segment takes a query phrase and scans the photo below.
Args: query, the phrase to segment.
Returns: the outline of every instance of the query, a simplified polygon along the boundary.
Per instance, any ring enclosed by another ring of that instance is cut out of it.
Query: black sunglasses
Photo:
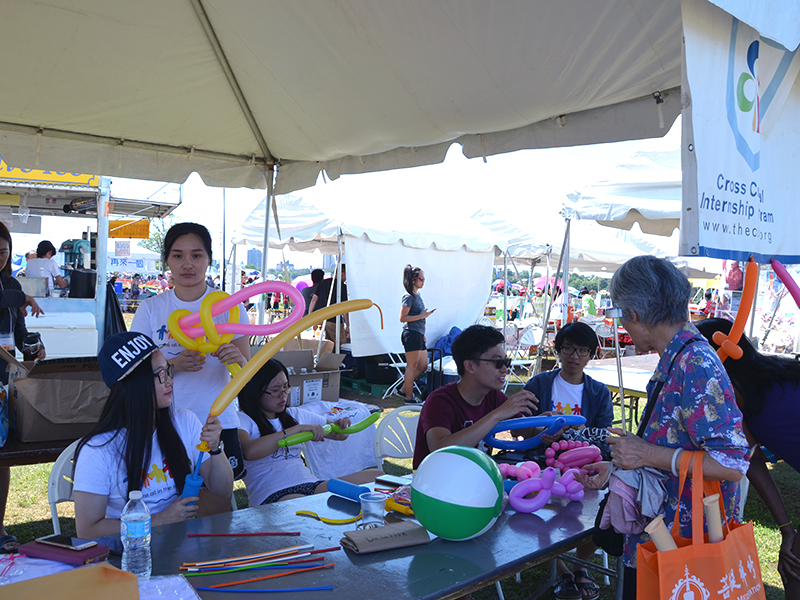
[[[495,368],[499,370],[503,368],[510,368],[512,364],[512,358],[490,359],[475,358],[470,360],[476,361],[489,362],[494,364]]]

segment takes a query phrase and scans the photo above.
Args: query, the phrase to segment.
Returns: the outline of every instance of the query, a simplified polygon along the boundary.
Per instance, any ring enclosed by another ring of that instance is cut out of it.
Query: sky
[[[466,159],[454,143],[442,164],[375,173],[345,175],[332,182],[321,176],[316,186],[295,192],[323,210],[330,205],[342,206],[356,214],[366,206],[378,202],[386,206],[387,222],[394,210],[408,211],[429,222],[445,220],[454,213],[471,215],[481,208],[489,208],[513,222],[538,231],[559,243],[563,237],[564,223],[558,214],[566,194],[608,177],[612,169],[643,142],[634,141],[567,148],[528,150],[483,158]],[[214,259],[223,256],[223,239],[226,239],[225,255],[231,252],[230,240],[236,229],[265,197],[265,190],[211,188],[204,185],[200,177],[195,173],[182,185],[182,203],[173,213],[177,221],[196,221],[206,226],[212,235]],[[65,239],[79,236],[91,219],[43,218],[42,236],[15,235],[15,246],[20,250],[43,239],[51,239],[57,247]],[[146,198],[179,194],[179,185],[112,177],[112,196],[127,198]],[[322,266],[320,253],[299,253],[286,251],[286,258],[298,268]],[[283,259],[280,251],[269,249],[268,262],[271,268]],[[239,259],[244,260],[244,252],[239,252]],[[130,247],[135,252],[135,240]]]

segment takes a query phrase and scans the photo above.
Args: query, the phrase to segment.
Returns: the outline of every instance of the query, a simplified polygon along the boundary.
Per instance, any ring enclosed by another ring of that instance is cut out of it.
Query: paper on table
[[[11,584],[3,588],[3,595],[18,600],[39,600],[43,598],[57,598],[61,600],[86,600],[87,590],[91,590],[90,597],[103,598],[113,598],[117,600],[139,600],[139,592],[136,575],[117,569],[105,562],[97,565],[81,568]]]
[[[411,521],[402,521],[389,525],[368,529],[345,532],[340,544],[345,548],[359,554],[363,554],[398,548],[406,547],[428,543],[431,539],[426,529]]]

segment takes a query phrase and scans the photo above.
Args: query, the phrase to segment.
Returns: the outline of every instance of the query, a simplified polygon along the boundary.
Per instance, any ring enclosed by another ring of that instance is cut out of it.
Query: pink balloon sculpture
[[[541,469],[537,463],[530,461],[520,463],[517,465],[511,465],[504,463],[500,463],[498,466],[503,477],[511,477],[521,481],[540,476]]]
[[[215,325],[219,334],[229,333],[251,335],[271,335],[282,331],[302,318],[305,310],[305,302],[300,291],[291,285],[280,281],[263,281],[243,288],[239,291],[213,304],[211,311],[212,316],[216,316],[234,307],[253,296],[270,292],[286,294],[293,301],[294,307],[291,313],[287,318],[268,324],[255,325],[248,323],[222,323]],[[197,338],[206,335],[200,323],[201,319],[199,312],[195,312],[178,320],[179,328],[191,338]]]
[[[546,462],[547,466],[562,470],[576,468],[602,460],[601,452],[599,448],[587,442],[580,442],[562,440],[552,443],[550,447],[545,450]],[[562,453],[556,458],[556,452]]]
[[[518,512],[532,513],[542,508],[553,495],[566,497],[571,501],[578,501],[584,498],[584,485],[573,478],[579,473],[578,469],[569,469],[564,474],[557,478],[557,470],[548,466],[542,473],[540,478],[535,477],[522,481],[513,487],[509,495],[509,504]],[[524,497],[535,491],[536,495],[531,499]]]

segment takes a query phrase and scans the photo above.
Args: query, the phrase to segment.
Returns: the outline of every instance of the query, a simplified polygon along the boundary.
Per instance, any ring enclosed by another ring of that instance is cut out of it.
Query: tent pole
[[[543,326],[542,337],[537,349],[537,355],[534,367],[534,375],[538,374],[541,369],[541,365],[545,342],[547,339],[547,330],[550,316],[550,312],[553,305],[549,293],[545,295],[548,298],[545,313],[543,317]],[[564,257],[564,249],[568,241],[569,231],[565,231],[565,241],[562,245],[562,251],[560,255],[558,265],[555,273],[554,288],[557,286],[559,273],[560,273]],[[548,259],[547,278],[545,282],[545,291],[549,286],[550,279],[549,274],[549,251],[548,254]]]
[[[262,244],[261,276],[263,281],[267,280],[267,263],[269,243],[269,233],[270,211],[272,202],[273,190],[273,176],[274,172],[273,168],[269,168],[266,173],[267,185],[267,194],[265,200],[265,219],[264,234]],[[263,301],[258,303],[258,324],[264,324],[265,320],[265,307],[268,297],[266,297]]]
[[[522,281],[521,276],[516,264],[513,256],[509,255],[511,265],[517,276],[518,280]],[[519,304],[519,311],[520,319],[524,311],[524,308],[526,300],[522,300]],[[529,278],[527,284],[527,289],[530,289],[531,274],[533,269],[533,262],[530,267]],[[530,298],[526,295],[526,299]],[[531,301],[532,307],[533,305]],[[535,313],[535,307],[534,310]]]
[[[504,275],[503,279],[504,283],[503,308],[503,333],[505,339],[505,335],[507,320],[508,287],[508,280],[507,276],[508,270],[507,266],[508,260],[508,252],[504,250],[504,261],[503,265]]]
[[[564,266],[562,283],[563,287],[562,292],[562,327],[566,325],[568,321],[570,296],[569,295],[569,261],[570,239],[571,220],[569,217],[565,217],[566,230],[565,237],[565,242],[564,247],[567,249],[562,253],[564,260]],[[556,278],[556,287],[558,282]]]
[[[341,271],[342,257],[342,233],[341,228],[339,228],[337,238],[337,261],[335,283],[336,281],[336,302],[341,304],[342,269]],[[337,313],[335,323],[336,332],[335,337],[335,353],[339,354],[341,342],[340,335],[342,315],[338,314]]]
[[[237,290],[237,281],[240,289],[241,287],[241,277],[239,273],[238,264],[238,244],[234,245],[233,252],[234,261],[233,270],[232,284],[231,289],[234,294]]]
[[[546,331],[547,327],[547,323],[544,316],[549,315],[550,295],[548,291],[551,268],[551,261],[552,247],[548,245],[547,258],[547,262],[543,295],[544,301],[542,313],[540,317],[542,330]]]
[[[225,291],[225,275],[226,237],[226,189],[222,188],[222,227],[223,231],[222,250],[222,255],[221,268],[222,266],[221,278],[222,290]]]
[[[753,339],[754,324],[757,305],[758,293],[759,281],[760,277],[757,277],[754,295],[754,301],[753,305],[751,309],[750,317],[749,334],[749,338]]]

